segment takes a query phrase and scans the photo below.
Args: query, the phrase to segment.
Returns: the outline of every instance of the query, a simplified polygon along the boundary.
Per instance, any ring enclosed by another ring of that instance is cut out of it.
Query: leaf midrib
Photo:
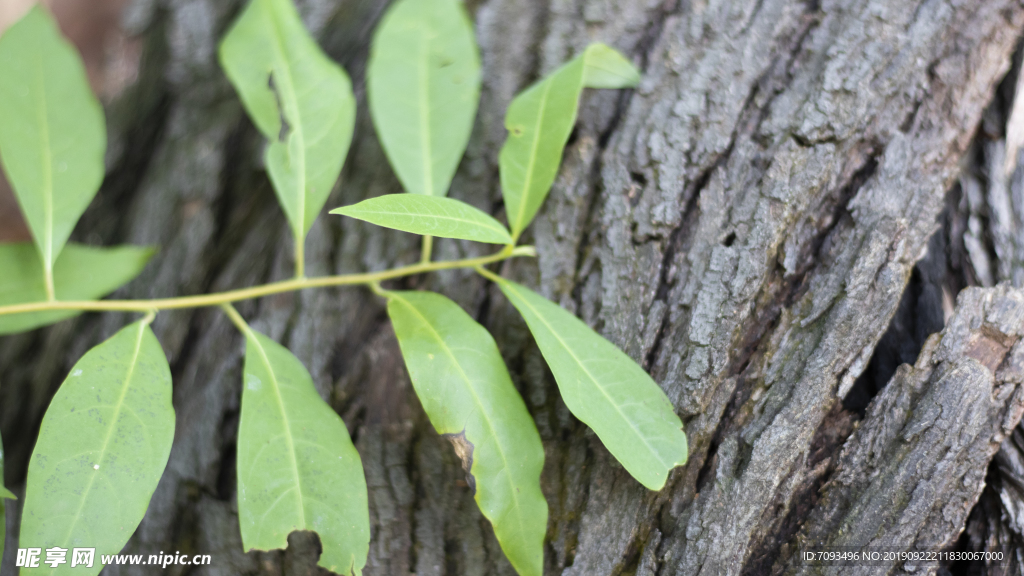
[[[68,543],[76,525],[79,520],[95,480],[99,475],[101,470],[105,471],[103,464],[106,452],[120,416],[141,350],[141,346],[146,324],[140,321],[134,349],[125,379],[111,419],[110,424],[96,463],[100,468],[94,470],[84,491],[78,509],[69,525],[67,534],[63,540],[64,545]]]
[[[553,83],[553,77],[543,82],[544,87],[538,111],[537,118],[534,128],[534,138],[531,146],[531,150],[526,171],[526,179],[524,183],[520,198],[520,203],[513,232],[515,234],[522,232],[525,209],[530,190],[534,174],[537,154],[539,147],[541,126],[547,104],[551,86]]]
[[[37,108],[40,126],[40,133],[42,152],[41,157],[43,162],[42,177],[43,182],[42,191],[44,219],[43,250],[44,264],[46,271],[52,271],[53,263],[53,162],[48,118],[46,112],[46,98],[47,94],[41,50],[36,50],[36,75],[38,88],[40,95]]]
[[[419,214],[408,212],[393,212],[380,210],[366,209],[360,209],[358,212],[354,210],[349,214],[342,212],[337,212],[340,214],[349,215],[362,214],[360,215],[392,216],[396,218],[431,218],[439,220],[448,221],[476,226],[488,231],[494,232],[501,236],[503,240],[510,240],[507,232],[499,224],[496,226],[488,221],[471,220],[447,215],[427,214]]]
[[[443,350],[456,367],[462,379],[466,382],[466,386],[470,391],[475,403],[482,414],[488,414],[471,380],[465,372],[453,353],[442,337],[422,313],[405,299],[393,293],[389,296],[399,300],[419,317]],[[496,442],[504,467],[502,471],[507,481],[517,511],[525,510],[520,503],[519,495],[511,476],[511,471],[505,451],[500,442]],[[519,525],[519,535],[526,535],[526,530],[521,513],[516,514]],[[499,439],[489,418],[485,417],[484,421],[493,438]]]
[[[270,376],[285,431],[284,435],[292,464],[292,468],[299,508],[302,517],[303,529],[309,526],[306,514],[301,479],[298,468],[297,456],[293,437],[293,433],[280,390],[280,385],[275,372],[267,354],[254,331],[247,327],[248,335],[248,340],[254,344],[266,369]]]
[[[614,408],[619,415],[629,426],[634,433],[644,444],[655,458],[667,469],[673,468],[669,464],[662,460],[660,453],[653,448],[647,439],[636,427],[630,419],[626,417],[618,405],[580,359],[547,321],[539,311],[530,304],[528,300],[519,293],[509,282],[504,285],[512,290],[523,303],[557,340],[591,381]]]
[[[429,46],[430,40],[427,36],[427,33],[424,29],[421,39],[420,53],[422,57],[418,60],[419,65],[418,76],[421,89],[420,106],[420,135],[425,186],[425,191],[428,196],[434,196],[432,154],[430,133],[429,78]]]

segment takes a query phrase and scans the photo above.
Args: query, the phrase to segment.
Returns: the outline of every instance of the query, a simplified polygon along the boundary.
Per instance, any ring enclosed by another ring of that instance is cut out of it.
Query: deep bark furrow
[[[1005,438],[1012,436],[1024,410],[1024,340],[1024,291],[1003,286],[990,289],[971,288],[960,294],[955,312],[943,332],[929,338],[914,366],[903,365],[868,409],[865,419],[843,448],[836,473],[823,490],[821,501],[805,524],[798,540],[799,546],[868,546],[927,551],[945,549],[954,543],[985,484],[985,469]],[[914,571],[915,562],[894,561],[883,564],[852,563],[829,573],[860,574],[935,573],[937,563],[922,564]],[[797,553],[790,555],[784,573],[819,574],[822,568],[805,564]]]
[[[956,159],[965,146],[966,137],[937,146],[922,118],[941,124],[944,113],[936,106],[918,111],[909,135],[896,134],[886,116],[898,117],[901,124],[916,105],[916,98],[903,98],[920,90],[914,80],[927,77],[927,64],[939,56],[925,57],[919,66],[905,72],[906,87],[893,86],[888,94],[861,95],[874,103],[862,103],[859,108],[877,113],[858,119],[860,128],[844,127],[848,139],[832,133],[804,135],[794,147],[785,137],[791,129],[798,133],[805,120],[796,112],[788,125],[779,118],[787,113],[786,100],[801,98],[804,102],[831,97],[829,89],[806,89],[827,82],[821,70],[843,67],[842,57],[848,57],[851,64],[865,51],[942,54],[947,39],[935,37],[905,46],[890,46],[884,33],[868,38],[842,38],[841,18],[834,13],[836,6],[824,5],[823,23],[812,34],[813,58],[824,58],[836,36],[849,44],[834,62],[801,62],[782,95],[776,97],[766,123],[771,132],[761,128],[756,141],[748,135],[736,144],[723,170],[713,175],[708,190],[717,196],[701,197],[702,214],[695,233],[702,243],[681,254],[675,265],[688,273],[673,296],[672,324],[678,334],[663,348],[670,352],[654,368],[682,409],[694,415],[710,407],[712,413],[721,409],[702,403],[687,411],[687,404],[695,402],[691,387],[714,392],[716,375],[701,383],[709,367],[717,366],[719,383],[735,386],[727,371],[730,358],[710,358],[717,351],[735,350],[736,328],[743,326],[742,314],[756,298],[758,288],[770,282],[752,280],[766,275],[770,256],[761,264],[749,256],[777,253],[787,275],[798,273],[801,253],[823,227],[837,225],[807,282],[809,294],[785,312],[765,355],[780,358],[792,355],[788,363],[779,365],[766,377],[757,372],[773,370],[768,358],[762,367],[747,368],[755,388],[749,396],[755,398],[741,410],[748,419],[735,428],[740,429],[724,441],[737,469],[719,469],[711,495],[704,489],[700,496],[710,499],[693,510],[685,502],[695,491],[695,477],[674,488],[677,497],[672,516],[686,521],[678,529],[663,525],[675,538],[661,540],[665,558],[672,560],[664,573],[691,573],[701,568],[728,573],[741,567],[750,540],[763,538],[772,531],[772,522],[752,530],[762,508],[777,500],[775,489],[792,490],[798,483],[790,470],[803,458],[793,445],[807,446],[829,407],[823,400],[834,394],[838,378],[854,364],[848,378],[854,379],[870,355],[871,348],[887,324],[913,263],[941,206],[941,191],[948,185]],[[643,251],[618,240],[614,230],[623,228],[622,219],[641,229],[655,220],[640,210],[633,210],[611,195],[605,208],[606,243],[617,274],[610,280],[606,261],[600,266],[606,288],[601,309],[606,333],[617,334],[624,345],[644,340],[624,334],[643,334],[644,326],[638,324],[647,303],[642,289],[645,263],[651,261]],[[870,201],[861,200],[856,207],[859,224],[852,215],[841,215],[847,222],[812,221],[805,228],[797,217],[797,232],[787,235],[786,217],[770,210],[773,189],[794,217],[807,212],[807,207],[828,206],[829,190],[842,189],[870,159],[875,149],[879,149],[882,176],[868,179]],[[626,157],[606,169],[606,188],[628,189],[626,166],[642,155],[633,148],[638,142],[649,142],[667,132],[680,141],[672,120],[643,107],[637,113],[651,129],[636,136],[627,118],[626,147],[616,151]],[[613,554],[628,548],[628,543],[596,535],[617,529],[596,515],[592,555],[605,558],[603,565],[613,564]],[[915,156],[938,155],[937,162],[919,173],[940,172],[910,186],[901,170],[912,169],[906,155],[910,138],[915,144]],[[916,207],[893,206],[891,215],[871,213],[878,198],[901,195]],[[712,418],[712,427],[705,432],[688,428],[694,443],[694,458],[688,472],[701,462],[700,450],[708,444],[700,437],[716,428],[719,420]],[[987,21],[991,31],[1006,23],[995,10],[989,13],[961,14],[956,17]],[[990,88],[1002,72],[1003,59],[983,73]],[[746,187],[764,190],[765,206],[759,216],[750,202],[758,197]],[[815,353],[795,346],[824,336],[831,335]],[[773,428],[769,424],[788,409],[797,420]],[[773,161],[761,171],[749,169],[760,153]],[[808,375],[803,392],[794,396],[793,381],[802,373]],[[949,98],[941,93],[960,81],[932,87],[932,99]],[[747,297],[731,291],[724,279],[738,286],[753,285]],[[762,457],[755,450],[756,438],[774,432],[779,436],[762,443]],[[715,211],[733,205],[732,211],[746,210],[749,216],[737,218]],[[1012,31],[1001,36],[1004,60],[1015,35]],[[780,20],[767,3],[759,9],[774,25]],[[699,69],[699,63],[681,61],[679,71]],[[744,502],[738,517],[729,517],[734,502]],[[736,232],[733,246],[714,245]],[[975,100],[972,115],[977,118],[985,100]],[[637,276],[642,280],[629,287],[619,280]],[[866,290],[881,272],[882,287]],[[894,246],[882,238],[903,236]],[[783,497],[781,515],[785,515],[789,498]],[[746,255],[748,271],[736,263]],[[915,9],[905,8],[907,20],[915,15]],[[747,282],[729,276],[738,270]],[[909,225],[893,220],[893,216],[909,219]],[[889,19],[899,22],[902,15],[894,12]],[[625,320],[632,320],[634,327],[620,327]],[[928,5],[916,13],[928,17]],[[736,310],[740,318],[722,318]],[[659,174],[646,179],[660,184]],[[863,362],[858,369],[853,362],[859,357]],[[618,319],[619,326],[608,322],[608,318]],[[758,142],[769,142],[768,152]],[[713,324],[715,337],[707,340]],[[698,527],[706,521],[709,532]],[[930,15],[941,20],[951,15]],[[844,286],[843,276],[853,276]],[[861,255],[854,247],[864,245]],[[809,361],[815,368],[802,368]],[[607,186],[612,177],[617,186]],[[767,447],[774,443],[779,453]],[[707,555],[717,556],[709,564]],[[852,11],[868,9],[865,4]],[[711,289],[696,289],[703,284]]]

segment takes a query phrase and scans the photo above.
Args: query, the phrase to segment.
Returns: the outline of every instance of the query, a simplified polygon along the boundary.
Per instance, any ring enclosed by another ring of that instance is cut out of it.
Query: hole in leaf
[[[280,124],[280,128],[278,136],[278,142],[285,142],[291,130],[290,125],[287,120],[279,92],[274,81],[273,71],[268,75],[268,87],[274,95],[278,110]]]

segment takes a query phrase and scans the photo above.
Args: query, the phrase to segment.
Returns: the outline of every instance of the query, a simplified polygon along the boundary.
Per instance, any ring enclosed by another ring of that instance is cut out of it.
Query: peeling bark
[[[944,332],[930,336],[914,366],[904,364],[868,408],[865,419],[843,447],[834,475],[821,490],[821,500],[810,514],[790,551],[810,546],[873,546],[910,550],[939,551],[953,546],[985,484],[985,471],[1004,439],[1014,435],[1024,409],[1024,297],[1024,292],[1004,286],[991,289],[970,288],[960,295],[957,307]],[[798,555],[789,557],[787,574],[888,574],[934,572],[937,566],[910,562],[828,569],[804,564]]]

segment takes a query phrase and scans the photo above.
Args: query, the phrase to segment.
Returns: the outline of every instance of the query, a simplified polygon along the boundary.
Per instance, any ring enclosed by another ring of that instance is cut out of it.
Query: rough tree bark
[[[504,138],[503,113],[513,94],[596,39],[629,54],[645,71],[639,90],[588,93],[553,194],[531,231],[541,257],[509,264],[506,271],[572,310],[648,368],[684,417],[691,457],[659,494],[642,489],[566,409],[524,324],[498,293],[467,272],[450,272],[404,282],[448,293],[493,331],[542,434],[547,458],[542,481],[550,512],[545,573],[569,575],[752,575],[801,572],[796,552],[809,542],[845,543],[864,531],[895,545],[984,549],[1021,542],[1024,518],[1021,410],[1022,293],[1006,288],[964,293],[954,314],[952,302],[963,285],[1018,279],[1024,176],[961,177],[961,163],[996,166],[989,144],[1007,140],[1002,116],[969,147],[1024,28],[1021,0],[756,0],[480,0],[469,3],[485,60],[484,92],[475,132],[450,194],[500,214],[496,154]],[[215,61],[216,42],[241,6],[237,0],[134,0],[124,18],[145,47],[137,81],[108,106],[111,142],[108,179],[74,234],[81,242],[158,244],[161,253],[121,297],[169,296],[255,284],[289,276],[291,247],[285,222],[258,162],[262,145]],[[349,289],[276,296],[239,307],[258,328],[287,345],[309,368],[320,391],[345,419],[361,454],[368,479],[373,540],[366,575],[513,574],[474,503],[452,448],[432,431],[410,387],[380,301],[364,290]],[[192,574],[315,574],[317,543],[311,534],[294,534],[287,552],[242,554],[235,509],[234,442],[238,419],[242,341],[219,311],[163,312],[154,326],[173,368],[177,430],[170,463],[129,551],[213,553],[215,564]],[[0,425],[8,450],[7,485],[20,486],[44,408],[75,358],[128,320],[124,314],[87,315],[51,328],[0,340]],[[370,34],[384,7],[384,0],[300,0],[305,22],[354,77],[361,109],[355,141],[330,207],[398,190],[366,115],[363,73]],[[419,250],[412,237],[326,216],[316,223],[307,243],[308,274],[378,269],[415,260]],[[439,259],[478,254],[480,246],[441,241]],[[898,362],[913,362],[922,343],[926,352],[885,387]],[[1010,93],[989,115],[1007,114],[1014,96]],[[925,337],[939,330],[952,317],[941,344]],[[914,567],[895,563],[877,570],[897,574]],[[13,539],[17,510],[7,516]]]

